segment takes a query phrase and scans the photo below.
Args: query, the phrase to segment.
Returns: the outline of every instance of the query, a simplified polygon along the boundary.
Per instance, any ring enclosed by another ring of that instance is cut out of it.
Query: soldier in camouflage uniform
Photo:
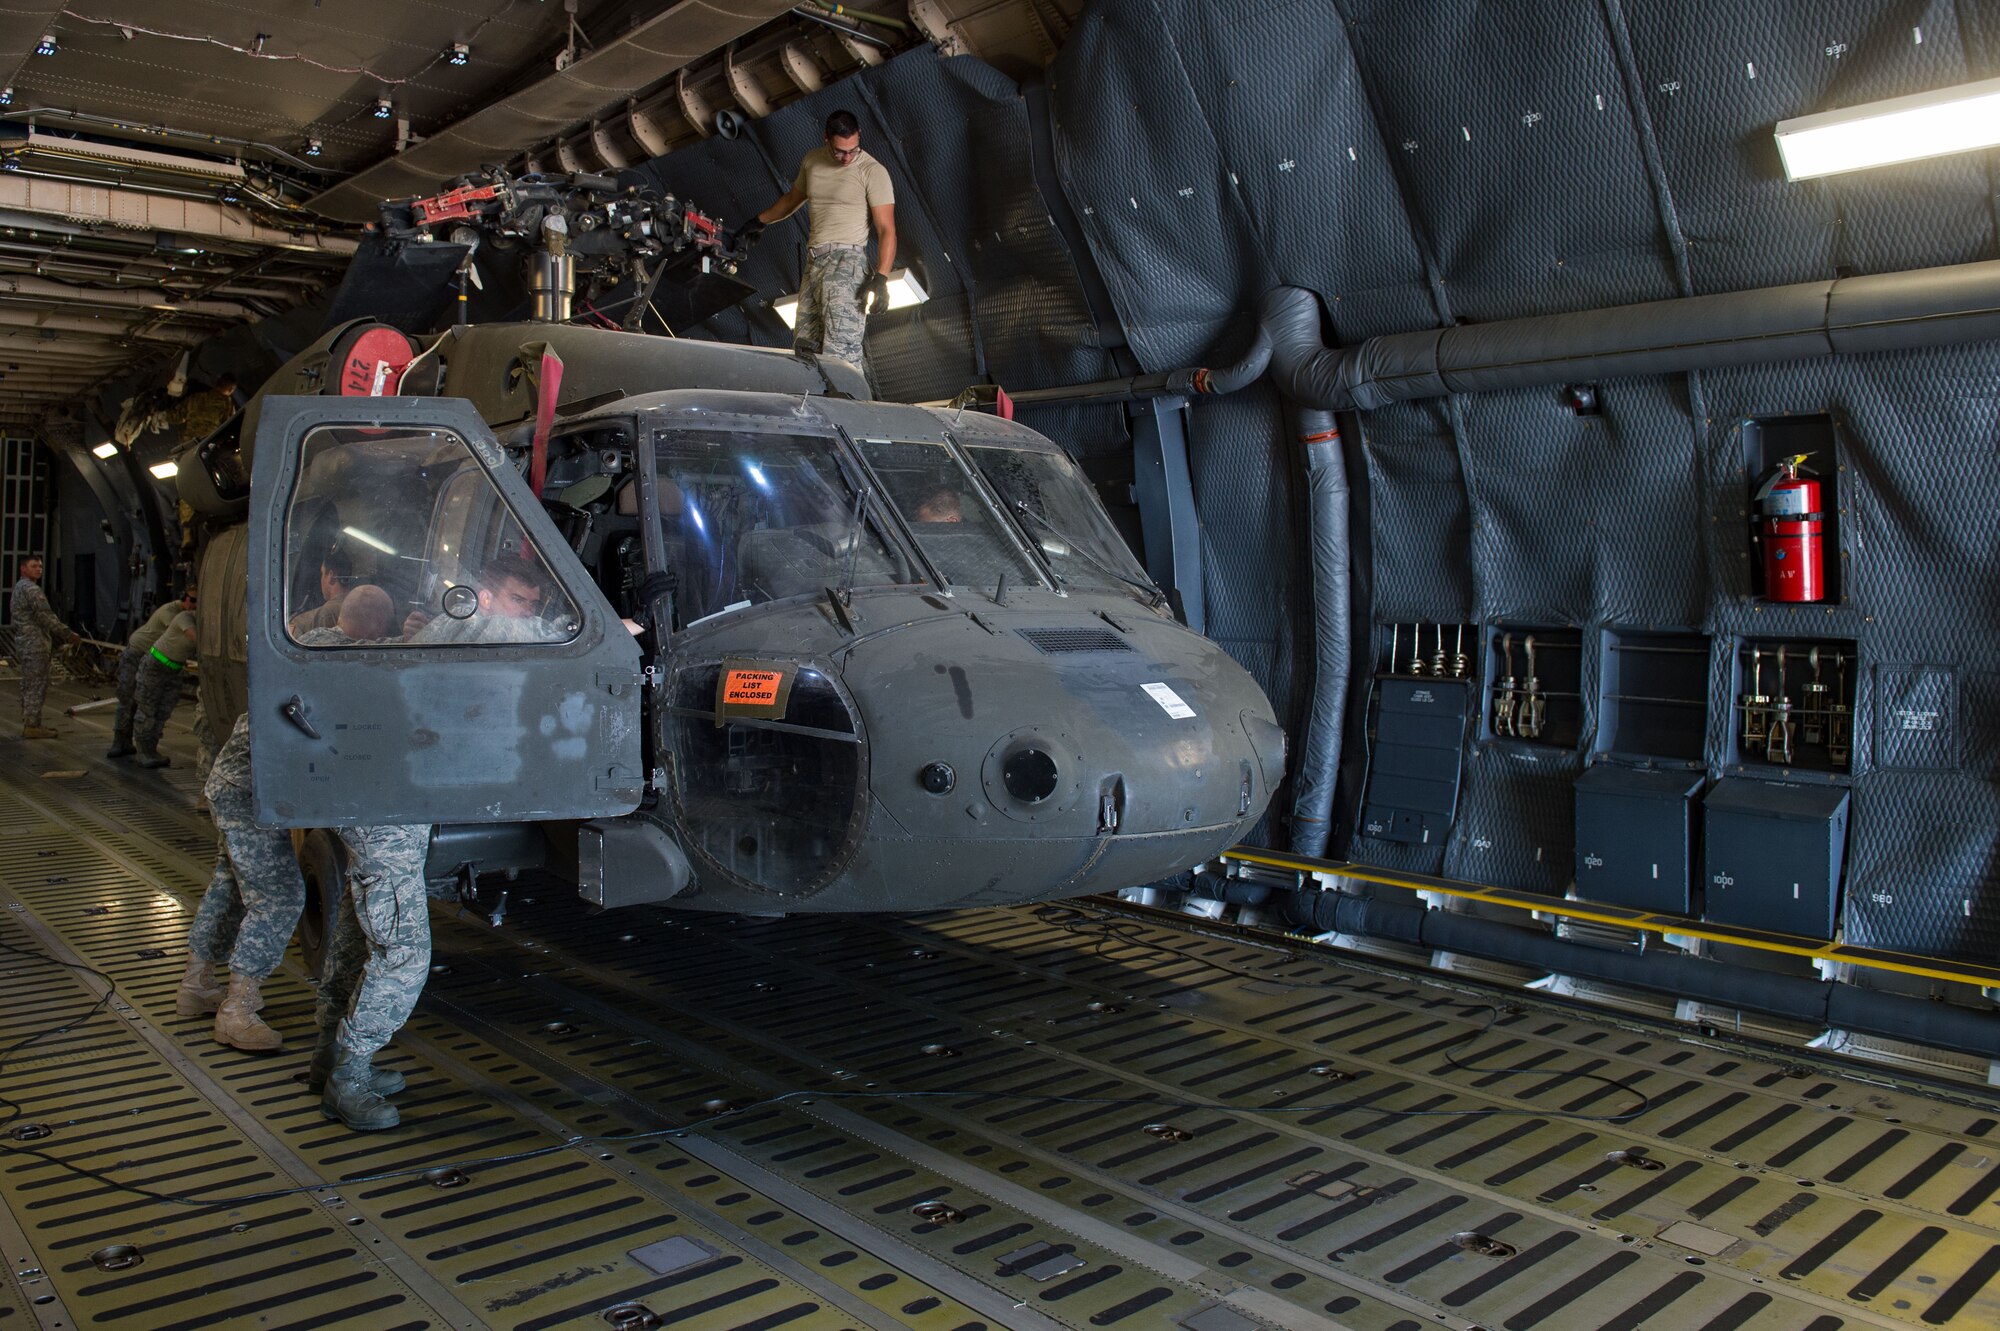
[[[403,1089],[404,1078],[392,1069],[373,1069],[372,1056],[386,1045],[412,1012],[429,969],[430,945],[428,902],[423,873],[432,828],[421,825],[343,828],[337,833],[345,851],[347,889],[342,893],[322,972],[317,1014],[319,1033],[308,1077],[308,1090],[322,1095],[322,1112],[360,1131],[396,1127],[401,1115],[384,1097]],[[392,599],[377,586],[355,586],[341,600],[337,628],[310,629],[296,636],[302,647],[333,647],[388,637],[394,610]]]
[[[754,240],[769,225],[787,218],[804,205],[810,208],[807,264],[796,310],[794,348],[862,364],[866,316],[887,307],[888,281],[897,250],[893,184],[884,166],[860,147],[859,120],[849,111],[837,110],[825,122],[825,145],[804,155],[791,190],[740,229],[738,240]],[[867,248],[871,232],[878,248],[875,263],[869,263]]]
[[[15,642],[14,653],[21,673],[20,688],[23,739],[56,738],[59,731],[42,725],[42,713],[48,682],[54,639],[61,638],[72,644],[81,641],[81,636],[68,628],[53,612],[39,583],[45,567],[40,556],[28,556],[21,564],[19,579],[12,589],[11,616]]]
[[[234,374],[223,374],[211,389],[188,395],[172,410],[172,418],[183,442],[194,442],[205,438],[230,419],[236,412],[235,394],[237,383]]]
[[[128,637],[127,646],[120,652],[116,689],[117,707],[114,723],[113,742],[105,757],[115,759],[134,754],[133,733],[140,666],[160,637],[182,613],[192,613],[197,603],[197,590],[191,585],[178,600],[164,603]]]
[[[136,685],[132,740],[138,753],[137,765],[148,768],[170,767],[172,760],[158,752],[158,745],[170,716],[181,698],[183,671],[195,654],[196,622],[192,612],[181,611],[140,660]]]
[[[248,715],[240,717],[217,757],[205,790],[218,832],[218,853],[213,875],[189,930],[189,964],[177,992],[177,1012],[186,1017],[215,1011],[214,1040],[246,1051],[269,1052],[282,1047],[282,1037],[257,1015],[263,1005],[261,984],[278,966],[303,910],[305,889],[288,831],[260,826],[254,821]],[[225,957],[231,973],[226,993],[213,984],[212,965]]]
[[[400,1122],[399,1112],[382,1097],[394,1091],[379,1080],[387,1070],[372,1069],[371,1060],[412,1014],[430,967],[430,933],[424,869],[432,828],[427,825],[340,828],[348,863],[348,890],[343,893],[324,968],[317,1013],[320,1031],[313,1072],[325,1067],[322,1112],[359,1131],[392,1128]]]

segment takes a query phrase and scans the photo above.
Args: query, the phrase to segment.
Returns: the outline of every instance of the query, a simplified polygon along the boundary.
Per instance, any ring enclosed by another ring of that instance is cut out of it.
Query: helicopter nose
[[[1015,628],[957,618],[894,635],[873,652],[854,652],[842,674],[867,717],[873,797],[906,829],[925,838],[1092,837],[1169,833],[1234,824],[1262,807],[1270,791],[1270,735],[1251,733],[1269,708],[1248,677],[1210,642],[1173,625],[1143,626],[1126,635],[1069,628],[1061,639],[1046,627]]]

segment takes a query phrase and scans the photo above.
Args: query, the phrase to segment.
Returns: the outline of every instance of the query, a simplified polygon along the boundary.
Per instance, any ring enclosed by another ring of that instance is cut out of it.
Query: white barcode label
[[[1143,684],[1144,690],[1157,702],[1171,719],[1189,719],[1196,716],[1196,712],[1172,689],[1164,683],[1155,682]]]

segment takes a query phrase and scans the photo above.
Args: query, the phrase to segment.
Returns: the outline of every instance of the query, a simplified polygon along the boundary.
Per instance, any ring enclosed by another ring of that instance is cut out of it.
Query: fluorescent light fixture
[[[342,528],[343,533],[377,550],[390,555],[396,555],[395,549],[375,536],[352,526],[346,526]]]
[[[118,447],[114,442],[106,441],[95,447],[92,451],[94,456],[100,459],[109,459],[117,455]]]
[[[177,465],[175,461],[169,460],[150,466],[149,471],[154,477],[162,480],[171,479],[177,475]]]
[[[1778,122],[1774,134],[1788,180],[1795,181],[1901,162],[1924,159],[2000,145],[2000,77]]]
[[[911,307],[926,302],[929,295],[909,268],[895,269],[888,276],[888,309],[893,310]],[[793,293],[774,299],[772,308],[789,328],[796,329],[799,294]]]

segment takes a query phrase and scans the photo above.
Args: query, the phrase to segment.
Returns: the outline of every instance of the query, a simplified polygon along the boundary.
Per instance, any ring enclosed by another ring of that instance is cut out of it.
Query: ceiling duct
[[[155,151],[124,145],[57,135],[31,128],[24,134],[8,133],[0,137],[0,147],[37,158],[46,157],[118,169],[225,182],[245,181],[247,173],[240,164],[203,157]]]
[[[617,105],[688,64],[792,9],[793,0],[680,0],[658,15],[603,43],[567,66],[455,122],[399,154],[356,173],[309,201],[324,216],[349,221],[373,221],[381,200],[433,192],[441,182],[489,164],[507,161],[528,145],[542,142]]]

